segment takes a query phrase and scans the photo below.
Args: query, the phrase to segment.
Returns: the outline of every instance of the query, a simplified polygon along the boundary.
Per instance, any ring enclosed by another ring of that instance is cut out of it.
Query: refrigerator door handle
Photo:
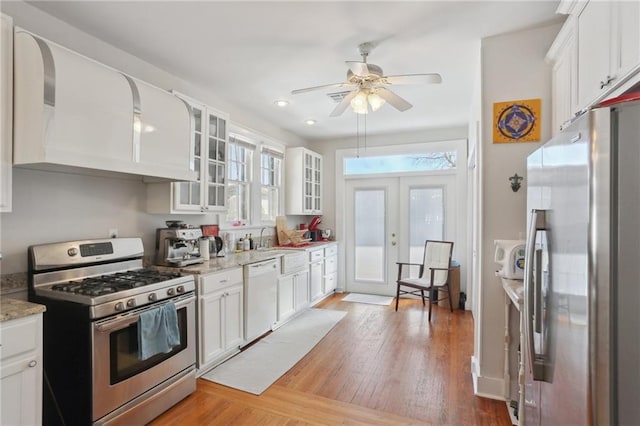
[[[525,292],[525,301],[524,305],[525,315],[525,332],[527,356],[533,380],[541,381],[544,380],[544,364],[543,355],[535,353],[534,338],[534,318],[535,320],[535,331],[541,330],[541,275],[541,250],[536,250],[536,241],[537,231],[546,231],[545,210],[539,210],[535,209],[531,211],[531,219],[529,232],[527,236],[526,247],[525,276],[524,282]],[[534,281],[534,270],[537,272]]]

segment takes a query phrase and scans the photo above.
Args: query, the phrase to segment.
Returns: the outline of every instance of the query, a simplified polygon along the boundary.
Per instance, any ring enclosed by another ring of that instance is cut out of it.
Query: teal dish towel
[[[174,303],[168,303],[144,312],[139,315],[138,326],[138,348],[139,352],[138,357],[141,360],[145,360],[157,354],[170,352],[172,348],[180,344],[180,337],[177,316],[177,311]]]

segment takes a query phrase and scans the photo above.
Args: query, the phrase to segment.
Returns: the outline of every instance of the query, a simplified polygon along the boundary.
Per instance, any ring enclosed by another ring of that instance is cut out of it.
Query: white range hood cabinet
[[[57,165],[124,173],[182,181],[196,179],[196,173],[192,168],[190,128],[191,124],[190,110],[187,105],[170,93],[128,76],[79,54],[20,29],[16,29],[14,45],[14,165],[34,165],[45,168]]]

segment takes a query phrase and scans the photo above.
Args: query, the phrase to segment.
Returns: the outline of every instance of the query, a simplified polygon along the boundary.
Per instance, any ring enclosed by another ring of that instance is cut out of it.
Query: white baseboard
[[[481,376],[479,365],[476,358],[472,356],[471,359],[471,367],[474,391],[474,395],[488,398],[502,401],[506,401],[505,394],[506,384],[503,378],[487,377]]]

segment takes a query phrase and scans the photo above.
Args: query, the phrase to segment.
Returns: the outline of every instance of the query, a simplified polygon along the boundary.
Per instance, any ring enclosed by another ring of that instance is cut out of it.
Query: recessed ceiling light
[[[274,101],[274,104],[278,106],[279,107],[285,107],[290,103],[286,100],[281,99]]]
[[[312,119],[309,119],[305,120],[305,122],[306,124],[311,126],[312,125],[316,124],[316,120]]]

